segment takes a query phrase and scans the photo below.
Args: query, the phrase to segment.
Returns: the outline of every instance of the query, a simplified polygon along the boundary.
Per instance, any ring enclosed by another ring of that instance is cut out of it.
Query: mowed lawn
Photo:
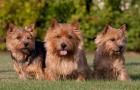
[[[10,53],[0,53],[0,90],[140,90],[140,55],[138,54],[127,54],[125,55],[126,59],[126,65],[128,72],[132,79],[132,81],[101,81],[93,80],[81,82],[71,81],[47,81],[31,80],[27,80],[23,81],[18,79],[16,74],[13,69],[11,58],[9,54]],[[93,55],[89,54],[90,55],[87,55],[89,65],[92,66],[93,60]]]

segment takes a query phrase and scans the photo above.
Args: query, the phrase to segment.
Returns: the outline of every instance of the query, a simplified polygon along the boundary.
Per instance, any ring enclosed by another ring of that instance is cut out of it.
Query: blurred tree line
[[[67,22],[69,23],[73,21],[78,20],[80,23],[80,27],[83,33],[84,33],[85,43],[86,50],[91,51],[95,50],[95,47],[94,40],[96,36],[103,28],[106,24],[109,24],[116,28],[119,28],[122,24],[126,24],[127,25],[127,29],[128,43],[127,50],[132,51],[140,51],[140,0],[0,0],[0,50],[6,50],[4,40],[6,34],[6,30],[5,27],[7,23],[11,22],[17,25],[18,26],[24,26],[29,25],[34,23],[36,25],[37,33],[38,31],[37,39],[43,40],[44,36],[45,33],[50,24],[51,19],[55,17],[59,22],[63,23]]]

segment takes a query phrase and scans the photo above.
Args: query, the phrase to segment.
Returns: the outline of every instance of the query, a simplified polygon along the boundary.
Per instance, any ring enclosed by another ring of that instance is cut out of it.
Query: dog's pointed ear
[[[35,24],[31,24],[31,25],[25,27],[25,30],[29,32],[30,32],[33,37],[37,37],[36,36]]]
[[[120,30],[124,33],[126,30],[126,24],[123,24],[120,28]]]
[[[75,21],[71,23],[71,24],[73,28],[73,30],[80,30],[80,25],[78,21]]]
[[[17,27],[12,23],[7,23],[6,28],[6,29],[8,33],[13,32],[17,29],[14,29]]]
[[[35,28],[35,25],[33,24],[30,25],[25,27],[25,30],[31,32],[33,32]]]
[[[110,25],[106,25],[104,28],[102,33],[105,34],[109,31],[108,30],[112,28]]]
[[[52,19],[51,22],[51,28],[53,28],[59,25],[58,21],[56,19]]]

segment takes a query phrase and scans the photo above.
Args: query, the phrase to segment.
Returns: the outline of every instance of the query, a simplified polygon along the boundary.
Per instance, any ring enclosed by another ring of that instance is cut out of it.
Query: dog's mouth
[[[66,56],[68,53],[68,51],[66,50],[59,50],[59,54],[62,56]]]
[[[116,54],[120,54],[122,52],[120,51],[115,51]]]
[[[114,51],[116,55],[117,54],[122,54],[124,52],[120,50],[116,50],[118,51]]]
[[[30,52],[29,48],[22,48],[21,51],[28,54]]]

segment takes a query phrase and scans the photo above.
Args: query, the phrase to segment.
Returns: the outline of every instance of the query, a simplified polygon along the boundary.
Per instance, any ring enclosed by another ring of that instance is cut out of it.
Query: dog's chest
[[[60,62],[56,64],[56,68],[55,68],[58,74],[63,75],[67,75],[71,74],[76,71],[77,71],[78,67],[77,62],[75,61],[68,60],[70,61],[66,60],[61,60]]]
[[[123,60],[117,59],[112,59],[114,60],[107,58],[109,59],[105,59],[100,62],[100,66],[99,64],[97,68],[103,72],[105,72],[109,75],[112,74],[111,77],[113,74],[117,75],[118,71],[121,70],[122,66],[123,66],[122,61]]]
[[[100,64],[101,67],[110,67],[108,68],[113,67],[118,67],[121,63],[122,65],[122,60],[113,58],[104,58],[100,60],[99,59],[98,64]]]

